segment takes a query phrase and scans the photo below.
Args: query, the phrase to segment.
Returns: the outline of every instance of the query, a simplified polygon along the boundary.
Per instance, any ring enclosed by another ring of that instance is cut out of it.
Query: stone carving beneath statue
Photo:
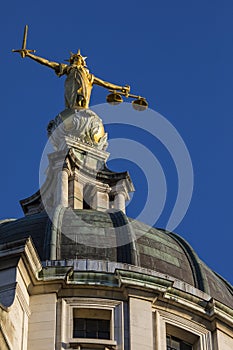
[[[108,146],[107,137],[107,133],[105,133],[102,121],[96,113],[89,109],[66,109],[57,115],[55,119],[50,121],[47,128],[49,138],[56,151],[63,148],[64,144],[64,138],[68,136],[73,138],[79,142],[83,143],[101,150],[105,150]]]

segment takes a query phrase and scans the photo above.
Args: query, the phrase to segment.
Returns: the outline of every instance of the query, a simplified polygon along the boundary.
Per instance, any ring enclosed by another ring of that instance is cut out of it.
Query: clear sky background
[[[26,58],[22,60],[19,55],[11,53],[11,49],[21,47],[24,24],[29,24],[28,48],[37,50],[38,55],[59,62],[69,58],[69,52],[81,48],[83,55],[88,56],[87,63],[90,70],[97,76],[112,82],[131,85],[132,90],[146,96],[151,108],[159,112],[171,122],[181,135],[190,153],[194,168],[195,184],[192,202],[186,215],[176,231],[189,242],[201,258],[213,269],[233,284],[232,261],[233,239],[232,225],[233,173],[232,155],[233,145],[232,131],[233,127],[233,4],[232,0],[178,0],[124,1],[110,2],[105,0],[95,1],[78,1],[71,2],[42,0],[38,2],[28,1],[8,1],[1,5],[0,24],[1,34],[0,60],[1,64],[1,132],[0,145],[1,161],[0,184],[0,218],[19,217],[23,215],[18,201],[38,191],[39,183],[38,177],[41,155],[47,139],[46,130],[48,122],[64,109],[63,96],[64,78],[58,78],[53,71]],[[139,133],[133,138],[151,148],[163,166],[168,185],[168,194],[165,211],[156,225],[162,228],[166,221],[166,216],[173,204],[177,188],[176,171],[170,172],[169,159],[163,146]],[[143,190],[145,184],[144,177],[138,180],[139,171],[125,161],[114,165],[116,170],[125,170],[129,169],[139,194],[132,201],[129,215],[133,216],[136,209],[145,198]],[[106,91],[96,86],[92,96],[92,104],[104,103],[106,95]],[[117,130],[108,130],[114,134]],[[123,137],[127,137],[126,129]]]

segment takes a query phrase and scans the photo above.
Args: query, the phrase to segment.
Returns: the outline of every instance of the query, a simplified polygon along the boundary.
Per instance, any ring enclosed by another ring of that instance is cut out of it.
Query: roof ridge
[[[178,235],[172,232],[166,231],[166,233],[174,239],[179,245],[183,250],[189,262],[193,274],[195,286],[197,288],[208,294],[210,293],[209,287],[204,270],[202,268],[201,261],[200,259],[191,246],[185,239]]]

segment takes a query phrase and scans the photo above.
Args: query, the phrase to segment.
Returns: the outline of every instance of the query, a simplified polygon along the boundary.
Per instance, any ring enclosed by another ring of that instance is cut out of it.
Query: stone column
[[[118,210],[120,210],[125,213],[125,194],[122,190],[121,192],[116,193],[114,199],[114,208]]]
[[[56,197],[56,202],[64,207],[68,207],[68,179],[69,175],[67,169],[62,169],[62,171],[59,171],[57,176],[57,180]]]
[[[111,193],[114,198],[114,209],[119,210],[120,210],[125,213],[125,201],[130,199],[127,187],[124,181],[119,182],[121,183],[117,183],[117,185],[112,188],[112,193]]]

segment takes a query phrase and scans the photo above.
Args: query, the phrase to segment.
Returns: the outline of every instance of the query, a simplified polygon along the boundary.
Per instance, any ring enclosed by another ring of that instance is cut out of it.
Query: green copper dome
[[[26,238],[30,236],[42,261],[51,260],[68,260],[87,259],[105,262],[116,262],[136,266],[160,273],[166,278],[184,282],[206,293],[212,297],[233,309],[233,287],[209,268],[199,258],[187,242],[177,234],[150,227],[138,221],[129,219],[123,212],[103,212],[92,210],[72,210],[72,213],[67,209],[58,206],[53,225],[45,212],[29,215],[17,220],[3,220],[0,224],[0,244]],[[87,236],[90,243],[88,246],[85,240]],[[126,243],[121,245],[122,241]]]

